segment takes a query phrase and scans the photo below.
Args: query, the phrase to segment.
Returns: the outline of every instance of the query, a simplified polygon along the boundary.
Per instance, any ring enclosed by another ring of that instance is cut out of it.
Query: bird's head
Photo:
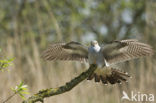
[[[98,43],[96,40],[92,40],[94,41],[91,41],[91,46],[95,46],[99,44]]]

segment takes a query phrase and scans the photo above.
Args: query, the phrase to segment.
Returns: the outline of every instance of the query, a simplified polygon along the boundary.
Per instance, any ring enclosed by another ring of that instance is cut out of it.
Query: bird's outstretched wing
[[[41,57],[46,60],[70,60],[82,61],[86,61],[88,58],[88,47],[84,46],[77,42],[72,42],[74,41],[67,43],[54,43],[49,46],[48,49],[47,49],[42,53]]]
[[[153,54],[153,50],[151,46],[150,45],[139,42],[137,40],[133,39],[131,39],[127,40],[115,41],[102,47],[102,49],[101,50],[104,56],[104,57],[109,64],[114,64],[125,61],[136,58],[144,56],[149,56]]]

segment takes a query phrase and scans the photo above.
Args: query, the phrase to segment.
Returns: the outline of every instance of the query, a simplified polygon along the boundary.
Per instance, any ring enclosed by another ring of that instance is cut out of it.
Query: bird
[[[94,77],[94,81],[97,82],[101,82],[106,85],[109,83],[112,84],[120,83],[121,85],[121,82],[127,82],[127,80],[130,76],[131,77],[128,73],[120,70],[120,69],[113,67],[112,66],[126,61],[142,57],[149,56],[153,55],[154,53],[153,47],[149,45],[138,41],[137,39],[127,39],[125,40],[116,40],[111,42],[104,45],[99,45],[97,41],[96,40],[92,40],[89,47],[81,44],[81,43],[73,41],[67,43],[63,42],[52,43],[46,50],[45,49],[41,55],[41,57],[45,60],[51,61],[58,60],[71,61],[75,61],[86,62],[90,64],[95,64],[98,66],[96,70],[92,74],[88,76],[87,80],[92,80]]]

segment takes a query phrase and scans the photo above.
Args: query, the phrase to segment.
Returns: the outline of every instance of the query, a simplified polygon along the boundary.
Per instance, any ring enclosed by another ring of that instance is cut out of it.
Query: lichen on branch
[[[97,66],[98,65],[91,64],[93,65],[90,65],[89,69],[86,71],[80,74],[80,75],[73,79],[69,82],[68,82],[64,85],[57,88],[53,88],[42,90],[41,90],[37,93],[30,97],[26,100],[21,103],[34,103],[38,101],[44,102],[42,101],[44,101],[44,97],[45,98],[56,95],[64,93],[71,90],[73,88],[77,85],[84,80],[96,70]]]

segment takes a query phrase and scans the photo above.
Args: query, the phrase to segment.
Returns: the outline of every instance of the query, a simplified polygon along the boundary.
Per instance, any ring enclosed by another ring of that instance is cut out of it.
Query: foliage
[[[52,41],[56,41],[61,40],[68,41],[72,39],[79,41],[81,41],[83,36],[88,36],[93,37],[99,41],[106,41],[110,40],[128,38],[126,37],[132,38],[137,36],[141,37],[144,31],[141,30],[145,27],[145,17],[144,19],[145,11],[145,0],[88,0],[80,0],[68,1],[60,0],[56,2],[55,0],[39,0],[29,1],[22,0],[19,2],[7,1],[3,0],[3,4],[2,2],[1,5],[6,4],[5,6],[0,6],[0,11],[2,11],[2,14],[0,18],[1,23],[0,28],[1,35],[6,36],[5,33],[11,36],[13,34],[8,32],[14,31],[19,32],[17,31],[24,32],[19,34],[25,37],[25,39],[28,39],[29,35],[33,35],[37,40],[42,34],[42,41],[45,37]],[[5,10],[8,14],[6,16]],[[7,6],[11,4],[13,6]]]
[[[7,68],[14,63],[11,62],[15,59],[13,58],[8,58],[10,59],[6,59],[0,60],[0,71],[2,71]]]
[[[14,93],[5,100],[4,99],[3,103],[9,102],[8,101],[14,97],[14,96],[18,94],[19,96],[20,94],[20,98],[21,96],[24,101],[25,99],[24,94],[29,94],[28,90],[27,92],[28,88],[27,90],[27,85],[23,85],[25,84],[22,82],[14,88],[11,88]]]
[[[0,71],[2,71],[8,67],[14,63],[12,63],[14,59],[15,58],[9,58],[7,59],[0,59]],[[0,53],[2,51],[0,47]]]
[[[11,88],[14,93],[14,94],[18,94],[25,100],[24,94],[29,94],[28,89],[27,87],[29,87],[22,82],[14,88]]]
[[[14,96],[17,94],[18,94],[24,99],[25,99],[24,94],[28,94],[27,89],[28,91],[27,86],[26,84],[25,86],[23,82],[22,82],[14,88],[11,88],[11,89],[14,93],[14,94],[8,97],[3,103],[7,102],[9,100]],[[8,67],[14,63],[12,63],[14,59],[14,58],[8,58],[10,59],[6,59],[0,60],[0,70],[3,71],[3,70],[8,68]],[[1,48],[0,51],[1,53]]]

